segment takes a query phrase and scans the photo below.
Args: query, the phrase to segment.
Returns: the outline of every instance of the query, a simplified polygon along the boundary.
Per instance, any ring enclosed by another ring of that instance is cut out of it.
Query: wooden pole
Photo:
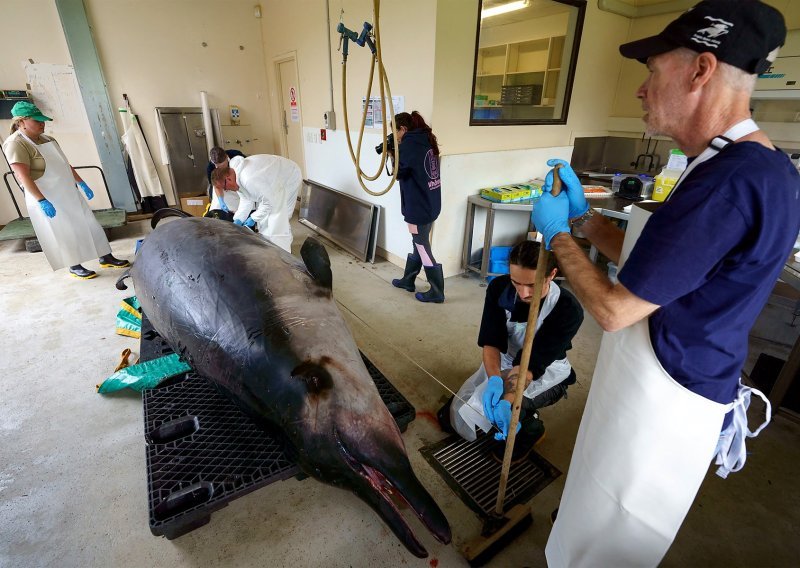
[[[539,313],[539,309],[550,252],[545,249],[544,241],[542,241],[537,262],[536,273],[533,295],[530,307],[520,364],[520,375],[517,381],[514,402],[512,408],[512,416],[507,439],[501,472],[499,488],[495,511],[498,516],[503,516],[503,507],[518,423],[523,397],[534,336]],[[561,191],[561,182],[558,172],[560,165],[556,165],[553,171],[552,195],[557,196]]]

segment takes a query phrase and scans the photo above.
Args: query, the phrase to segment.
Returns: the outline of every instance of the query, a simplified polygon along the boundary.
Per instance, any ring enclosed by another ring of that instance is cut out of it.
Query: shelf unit
[[[504,109],[499,111],[504,118],[535,118],[546,117],[555,104],[565,43],[564,35],[478,48],[475,95],[485,100],[486,104],[478,105],[473,101],[474,109]],[[503,87],[514,87],[534,85],[536,94],[531,104],[500,104]],[[488,104],[490,100],[495,101],[494,105]]]

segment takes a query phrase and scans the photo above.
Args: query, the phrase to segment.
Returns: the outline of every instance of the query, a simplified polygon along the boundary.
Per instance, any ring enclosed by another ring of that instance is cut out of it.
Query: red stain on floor
[[[416,418],[420,418],[424,419],[428,421],[438,428],[440,427],[437,417],[431,412],[425,411],[416,411]]]
[[[429,563],[431,567],[431,568],[435,568],[438,566],[439,562],[437,558],[432,558]]]

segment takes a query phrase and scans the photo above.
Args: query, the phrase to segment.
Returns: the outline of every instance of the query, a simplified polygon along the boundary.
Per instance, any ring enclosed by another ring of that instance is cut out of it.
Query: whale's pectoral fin
[[[316,239],[312,237],[308,237],[302,245],[300,253],[308,271],[320,285],[330,289],[332,288],[332,275],[329,256],[324,246]]]

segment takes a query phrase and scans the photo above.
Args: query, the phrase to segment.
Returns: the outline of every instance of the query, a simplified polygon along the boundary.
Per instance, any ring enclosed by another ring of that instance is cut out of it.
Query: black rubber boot
[[[415,292],[415,286],[414,282],[422,267],[422,262],[420,258],[409,254],[407,258],[404,275],[401,279],[392,279],[393,286],[404,289],[410,292]]]
[[[443,303],[445,299],[444,292],[444,280],[442,266],[441,264],[437,264],[432,267],[425,267],[425,272],[429,283],[431,287],[428,291],[423,293],[419,292],[415,294],[416,299],[422,302]]]
[[[112,254],[107,254],[99,259],[100,266],[106,268],[122,268],[129,267],[130,263],[128,260],[115,258]]]
[[[74,265],[69,268],[69,271],[72,276],[81,279],[91,279],[97,277],[96,272],[87,269],[81,265]]]

